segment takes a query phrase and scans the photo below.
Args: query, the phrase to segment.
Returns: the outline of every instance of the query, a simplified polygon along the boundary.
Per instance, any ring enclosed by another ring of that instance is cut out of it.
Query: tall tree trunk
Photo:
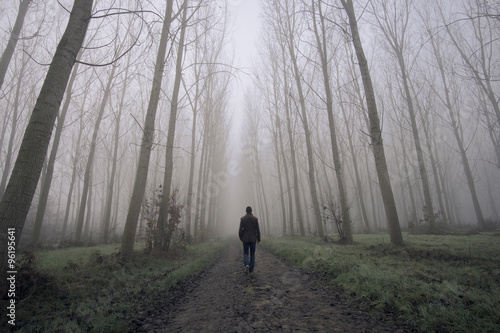
[[[278,171],[279,198],[281,210],[282,226],[281,231],[284,237],[287,233],[286,231],[287,227],[287,221],[285,199],[285,194],[283,186],[283,179],[281,163],[281,153],[279,143],[281,139],[281,126],[279,117],[278,113],[279,107],[278,94],[280,90],[277,83],[276,77],[279,73],[277,68],[273,65],[273,95],[272,110],[276,110],[274,115],[272,111],[270,111],[270,116],[272,124],[272,138],[275,158],[277,173]],[[286,167],[286,162],[287,161],[283,160],[283,166]],[[293,228],[291,231],[293,232]]]
[[[440,55],[440,51],[437,46],[433,37],[431,35],[431,41],[436,59],[438,63],[440,75],[444,90],[445,98],[444,103],[448,111],[453,131],[461,157],[463,167],[472,200],[475,213],[479,225],[483,227],[485,222],[479,202],[471,169],[460,131],[458,123],[456,118],[459,118],[459,114],[454,115],[456,112],[453,107],[450,95],[450,91],[444,70],[443,62]]]
[[[465,52],[450,29],[450,24],[445,24],[444,26],[450,37],[453,44],[456,48],[464,63],[471,72],[473,78],[477,84],[487,97],[491,104],[495,113],[497,120],[493,123],[500,124],[500,108],[498,94],[498,90],[495,90],[492,85],[492,76],[490,73],[490,69],[486,64],[485,47],[480,47],[478,50],[471,50],[471,53],[473,53],[474,57],[467,53],[470,52]],[[477,39],[485,46],[485,43],[479,27],[477,30],[479,34],[476,34]],[[479,58],[480,68],[477,68],[472,61],[475,57]],[[444,16],[441,11],[441,15],[444,22]],[[497,164],[500,168],[500,159]]]
[[[35,218],[35,221],[31,237],[31,246],[35,248],[38,244],[46,208],[53,175],[55,163],[66,116],[72,96],[72,88],[78,73],[78,63],[76,63],[73,69],[66,91],[64,104],[59,114],[58,118],[50,155],[48,162],[46,176],[41,183],[41,187],[39,197],[37,210]],[[80,59],[82,52],[78,52],[77,61]]]
[[[349,55],[350,61],[348,61],[348,70],[353,86],[354,93],[357,99],[358,104],[362,106],[362,115],[365,116],[359,119],[363,119],[369,129],[369,121],[366,115],[367,113],[364,107],[364,102],[355,69],[355,62],[352,50],[349,46],[349,43],[345,43],[345,48],[348,55]],[[365,212],[363,214],[366,226],[371,229],[369,220],[366,205],[363,196],[364,191],[361,186],[361,179],[358,166],[358,159],[355,155],[353,141],[352,142],[353,133],[350,127],[352,126],[347,126],[349,145],[353,157],[353,162],[357,176],[356,184],[358,189],[358,195],[359,199],[363,204]],[[347,114],[345,110],[345,105],[340,88],[338,94],[341,108],[343,113]],[[375,212],[372,206],[371,225],[377,229],[377,220]],[[373,199],[372,190],[372,183],[370,179],[370,174],[368,171],[367,175],[368,177],[369,197]],[[342,86],[339,80],[340,73],[337,73],[337,83],[338,87]],[[339,70],[339,66],[337,66],[337,70]],[[368,158],[365,154],[368,163]]]
[[[285,101],[285,109],[287,129],[290,145],[290,153],[292,164],[293,182],[294,186],[293,187],[295,200],[295,204],[297,215],[297,220],[299,232],[300,236],[304,237],[305,235],[304,219],[301,207],[299,181],[297,162],[294,138],[292,128],[292,122],[290,114],[291,112],[290,98],[289,96],[290,92],[288,86],[287,73],[284,71]],[[285,59],[284,55],[282,59]]]
[[[332,152],[339,193],[340,204],[341,208],[341,217],[344,223],[345,242],[351,244],[353,241],[351,226],[351,220],[349,208],[349,201],[346,189],[345,180],[342,163],[340,157],[339,149],[337,141],[337,133],[335,121],[333,113],[333,101],[328,70],[328,56],[326,36],[326,29],[321,7],[321,1],[318,2],[318,6],[321,29],[321,37],[318,30],[318,26],[316,19],[315,0],[312,0],[313,18],[313,23],[318,52],[321,60],[321,66],[326,99],[326,104],[330,133],[330,139],[332,148]]]
[[[114,137],[113,152],[111,169],[111,173],[109,177],[109,183],[107,189],[102,228],[102,241],[107,244],[109,240],[109,228],[111,220],[111,214],[112,208],[113,196],[115,189],[115,181],[117,168],[118,156],[118,152],[120,133],[120,126],[122,113],[124,106],[124,100],[126,93],[128,81],[128,73],[130,60],[129,56],[126,67],[123,82],[122,93],[120,101],[118,108],[118,114],[116,115]]]
[[[285,198],[285,194],[283,186],[283,177],[281,167],[281,161],[279,148],[278,143],[278,133],[277,133],[280,129],[273,126],[273,145],[275,153],[275,157],[276,167],[278,173],[279,197],[280,204],[281,210],[282,225],[281,232],[284,237],[287,233],[286,229],[287,227],[287,220],[286,211]],[[279,119],[276,119],[277,124],[279,121]]]
[[[493,195],[491,185],[491,181],[488,175],[488,173],[486,169],[486,165],[487,164],[483,163],[484,172],[486,179],[487,190],[488,192],[488,196],[492,217],[494,221],[499,221],[500,219],[500,218],[499,214],[497,210],[498,202],[494,202],[499,200]]]
[[[91,241],[89,237],[90,235],[90,226],[93,214],[93,209],[92,211],[93,204],[92,202],[93,194],[95,190],[93,187],[93,181],[92,177],[93,171],[93,166],[92,164],[88,185],[89,183],[86,204],[86,205],[80,207],[80,210],[84,210],[87,212],[84,214],[85,218],[83,225],[83,239],[84,239],[90,243]],[[85,184],[84,187],[85,189]]]
[[[364,222],[365,232],[370,233],[370,224],[367,212],[365,201],[363,197],[363,191],[360,174],[359,173],[358,159],[355,151],[353,139],[353,135],[351,130],[351,126],[346,126],[349,149],[351,153],[353,165],[356,186],[358,199],[359,204],[363,221]],[[339,96],[341,110],[344,117],[347,122],[347,113],[345,109],[345,104],[343,101],[342,96]],[[337,82],[338,86],[340,86],[340,82]]]
[[[283,142],[283,137],[281,127],[281,119],[278,119],[277,122],[278,126],[277,129],[279,137],[280,150],[282,157],[285,175],[286,184],[287,186],[286,190],[288,198],[288,209],[289,211],[288,216],[290,235],[295,237],[294,216],[293,202],[292,193],[292,186],[290,180],[287,160],[286,160],[284,143]]]
[[[297,91],[299,95],[299,103],[306,144],[306,148],[308,167],[308,176],[309,186],[317,231],[320,238],[324,238],[324,232],[322,218],[320,211],[316,185],[316,179],[314,163],[314,156],[311,138],[311,134],[305,102],[300,74],[295,53],[295,47],[291,39],[290,41],[289,49],[293,70],[293,74],[297,88]],[[292,38],[291,34],[290,38]]]
[[[7,272],[7,230],[15,230],[16,239],[19,239],[33,198],[47,152],[51,135],[57,115],[76,57],[83,42],[91,16],[92,0],[79,0],[74,3],[66,29],[57,48],[43,84],[26,130],[8,185],[0,203],[0,268],[3,272]],[[4,286],[6,280],[2,278],[2,286]],[[2,287],[1,294],[7,290]]]
[[[450,195],[448,194],[448,190],[444,173],[443,172],[442,163],[438,162],[436,166],[440,181],[441,181],[441,189],[443,194],[444,202],[446,209],[446,214],[449,220],[449,225],[454,224],[456,223],[456,219],[452,218],[455,216],[455,211],[454,211],[450,201]],[[438,152],[436,147],[434,147],[434,154],[435,156],[439,156]]]
[[[409,79],[407,73],[406,66],[403,57],[402,51],[400,50],[396,50],[402,76],[404,89],[409,113],[415,147],[417,155],[419,173],[421,178],[425,204],[425,209],[431,231],[435,226],[435,221],[433,204],[430,189],[426,168],[423,153],[416,117],[413,101],[409,86]]]
[[[24,78],[24,74],[27,63],[29,59],[23,56],[22,63],[17,79],[16,88],[13,105],[12,118],[12,123],[10,135],[5,156],[4,168],[1,181],[0,182],[0,200],[1,200],[6,187],[7,182],[11,165],[15,135],[18,131],[18,125],[20,97],[21,93],[22,86],[22,81]]]
[[[268,207],[265,188],[264,187],[263,178],[260,164],[260,160],[257,149],[254,153],[256,166],[257,187],[260,188],[261,195],[260,196],[262,199],[262,203],[261,207],[263,211],[262,213],[263,217],[263,221],[261,223],[263,227],[264,232],[270,234],[270,223]]]
[[[177,54],[174,84],[172,96],[166,147],[165,172],[163,186],[163,192],[157,224],[157,231],[155,239],[155,250],[158,251],[164,250],[165,241],[165,231],[166,223],[168,220],[168,214],[170,202],[171,186],[174,164],[174,157],[173,159],[176,124],[181,80],[183,57],[184,53],[185,37],[187,25],[187,4],[188,0],[184,0],[182,7],[182,13],[181,29]],[[170,238],[172,236],[168,234],[166,237]]]
[[[406,182],[409,193],[410,198],[411,208],[410,218],[413,223],[418,224],[418,218],[416,200],[415,201],[414,191],[409,172],[408,167],[408,163],[407,149],[405,143],[403,129],[404,128],[400,127],[400,135],[401,139],[400,141],[403,154],[403,168]]]
[[[120,204],[121,194],[120,187],[121,189],[121,184],[117,184],[115,187],[116,194],[116,198],[113,200],[114,204],[112,216],[112,220],[110,223],[110,232],[109,230],[110,236],[110,242],[113,242],[116,236],[117,236],[116,231],[117,224],[118,220],[118,215]],[[122,179],[121,175],[122,171],[123,163],[120,163],[118,168],[117,175],[116,179]]]
[[[190,159],[189,176],[187,193],[186,206],[186,239],[188,243],[191,243],[192,237],[191,227],[192,221],[192,217],[193,209],[192,211],[193,200],[194,192],[193,194],[194,182],[194,175],[196,159],[196,137],[198,109],[199,93],[199,72],[195,70],[195,76],[196,80],[195,95],[194,102],[190,100],[192,108],[193,115],[191,133],[191,142]]]
[[[79,161],[80,151],[80,145],[83,129],[83,119],[84,118],[80,117],[80,125],[78,133],[78,137],[76,141],[75,147],[76,147],[75,151],[75,155],[73,158],[73,165],[71,178],[70,185],[68,192],[64,218],[61,236],[61,240],[65,240],[66,232],[69,219],[71,205],[74,185],[77,177],[78,172],[77,169]]]
[[[481,103],[481,108],[484,115],[486,119],[486,123],[491,142],[493,143],[495,153],[497,166],[500,167],[500,134],[496,129],[496,128],[495,124],[491,118],[490,113],[487,106],[487,103],[482,97],[479,102]]]
[[[375,13],[375,17],[390,46],[396,57],[400,72],[404,91],[404,95],[407,105],[417,158],[418,164],[418,168],[421,180],[423,191],[425,205],[424,210],[430,229],[434,229],[435,225],[434,211],[430,188],[424,158],[422,146],[416,118],[416,111],[414,105],[413,97],[410,90],[410,81],[409,74],[403,54],[406,43],[406,37],[411,5],[408,0],[402,5],[404,13],[394,13],[395,18],[387,18],[392,8],[388,8],[387,3],[383,1],[382,6],[384,10],[382,19]],[[396,25],[401,22],[401,29]]]
[[[83,187],[79,213],[77,220],[75,236],[75,242],[80,242],[81,238],[82,229],[84,225],[84,220],[90,183],[91,172],[93,165],[99,130],[100,126],[111,92],[111,90],[115,77],[116,66],[113,66],[108,78],[108,79],[99,108],[99,112],[95,121],[94,129],[90,145],[89,153],[84,174]]]
[[[197,239],[200,235],[200,231],[202,231],[202,227],[200,223],[201,217],[201,208],[204,188],[203,190],[203,178],[205,161],[207,153],[206,154],[207,148],[207,133],[209,129],[205,128],[203,134],[201,155],[200,159],[198,175],[198,179],[196,197],[195,217],[194,226],[194,235]]]
[[[173,0],[167,0],[164,18],[155,66],[153,81],[143,132],[134,184],[121,244],[121,252],[123,257],[130,258],[133,252],[136,230],[142,203],[146,187],[151,151],[153,143],[155,120],[161,88],[162,78],[166,62],[166,50],[169,34],[172,14]]]
[[[5,77],[10,61],[15,49],[24,21],[29,6],[32,0],[21,0],[19,6],[18,14],[11,33],[9,40],[0,60],[0,89],[2,88]]]
[[[209,169],[210,162],[210,158],[213,153],[213,147],[210,142],[211,142],[213,135],[210,128],[212,126],[209,124],[210,120],[205,123],[210,125],[205,128],[206,134],[206,138],[207,142],[205,148],[206,149],[203,164],[202,171],[203,169],[202,175],[200,179],[201,183],[200,203],[199,224],[200,231],[203,233],[201,235],[203,239],[207,236],[208,228],[206,222],[206,210],[208,202],[210,195],[209,180],[210,168]],[[205,117],[210,118],[209,111]]]
[[[403,239],[399,223],[399,219],[390,181],[382,138],[379,119],[373,87],[367,61],[361,42],[354,10],[352,0],[340,0],[348,16],[351,33],[361,75],[365,91],[370,125],[370,134],[372,141],[372,146],[377,172],[380,187],[386,215],[389,227],[391,243],[397,246],[403,245]]]
[[[426,137],[426,142],[432,170],[437,193],[438,201],[443,221],[448,225],[448,219],[445,208],[443,200],[442,192],[440,182],[438,178],[437,166],[436,159],[433,152],[432,147],[432,143],[429,131],[427,125],[424,126],[424,133]]]

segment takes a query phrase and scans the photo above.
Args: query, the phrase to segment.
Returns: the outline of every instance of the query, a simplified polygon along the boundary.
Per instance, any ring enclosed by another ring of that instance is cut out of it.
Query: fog
[[[423,232],[429,229],[476,228],[486,230],[499,224],[500,195],[499,26],[500,6],[477,0],[432,2],[420,0],[395,1],[377,0],[353,2],[360,34],[368,63],[380,121],[381,137],[374,137],[368,105],[347,15],[340,1],[187,1],[186,21],[182,23],[183,3],[174,1],[156,113],[145,191],[134,239],[145,238],[149,213],[156,224],[165,183],[170,184],[168,191],[181,211],[180,223],[174,228],[190,240],[234,235],[247,206],[252,206],[265,235],[342,235],[349,224],[354,232],[385,232],[389,229],[373,151],[374,144],[383,143],[390,182],[402,231]],[[166,4],[162,1],[94,1],[93,16],[64,95],[40,176],[34,175],[39,182],[24,223],[15,222],[24,243],[48,244],[60,242],[121,242],[130,211],[148,113],[151,108],[152,87]],[[68,22],[73,1],[52,2],[33,0],[30,4],[0,91],[1,126],[0,131],[0,197],[5,193],[17,157],[29,121],[58,44]],[[2,3],[0,49],[6,50],[18,12],[18,1]],[[43,186],[49,186],[47,202],[37,237],[35,223]],[[174,133],[170,119],[174,103],[177,110]],[[184,25],[183,53],[178,52]],[[172,171],[171,182],[165,181],[166,171]],[[166,145],[172,133],[174,146]]]

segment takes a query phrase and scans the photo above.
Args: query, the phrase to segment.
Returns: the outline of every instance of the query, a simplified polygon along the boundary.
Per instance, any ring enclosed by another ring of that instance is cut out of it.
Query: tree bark
[[[113,66],[108,78],[108,79],[99,108],[99,112],[95,121],[94,129],[90,145],[89,153],[85,170],[84,175],[82,194],[79,212],[77,220],[75,236],[75,241],[79,242],[81,239],[82,230],[84,225],[84,221],[88,194],[91,181],[90,182],[91,173],[93,166],[95,152],[97,145],[97,140],[101,122],[111,93],[111,90],[115,77],[116,66]]]
[[[91,16],[92,0],[79,0],[74,3],[66,29],[58,45],[40,92],[25,133],[8,185],[0,203],[0,267],[2,274],[7,271],[7,232],[8,228],[14,228],[16,239],[19,239],[33,198],[47,152],[56,117],[75,61],[84,39]],[[6,280],[2,278],[3,286]],[[2,287],[2,294],[6,291]]]
[[[370,233],[370,224],[367,212],[365,201],[363,195],[363,191],[360,174],[359,173],[358,159],[355,151],[352,132],[349,125],[347,128],[347,134],[349,149],[351,153],[353,165],[356,186],[358,199],[360,207],[361,213],[365,228],[365,232]],[[345,104],[343,101],[342,96],[339,96],[341,110],[344,117],[347,122],[347,113],[345,109]],[[337,82],[338,86],[340,87],[340,82]]]
[[[172,96],[168,130],[166,147],[165,168],[165,172],[163,186],[163,192],[157,224],[157,231],[155,239],[155,250],[158,251],[164,250],[165,232],[166,223],[168,220],[168,212],[171,199],[170,196],[171,186],[174,164],[174,159],[173,155],[174,151],[175,132],[176,128],[179,94],[181,81],[183,57],[184,53],[185,37],[187,25],[187,4],[188,0],[184,0],[182,7],[182,13],[181,29],[177,53],[175,76]],[[167,237],[171,237],[171,235],[166,235]]]
[[[121,252],[123,257],[130,258],[133,252],[136,230],[142,203],[146,187],[150,157],[154,138],[155,122],[156,115],[161,88],[162,78],[166,61],[166,50],[172,15],[173,0],[167,0],[164,19],[156,61],[152,87],[143,130],[143,134],[133,189],[123,234],[121,245]]]
[[[468,55],[461,46],[452,32],[451,33],[450,24],[445,23],[444,25],[453,44],[454,45],[467,68],[471,71],[473,79],[475,80],[477,84],[487,97],[491,104],[495,113],[497,120],[493,123],[500,124],[500,108],[498,95],[498,91],[495,91],[492,85],[491,69],[489,68],[493,65],[488,65],[486,61],[488,57],[485,54],[486,45],[481,34],[481,28],[478,27],[476,36],[483,45],[477,49],[470,50]],[[474,57],[479,58],[479,69],[471,62]],[[498,154],[498,165],[500,168],[500,154]],[[444,21],[444,16],[441,11],[441,15]],[[477,22],[482,22],[479,18]]]
[[[52,147],[47,166],[46,176],[41,183],[41,187],[39,197],[38,204],[33,231],[31,237],[31,246],[35,248],[38,244],[46,208],[53,175],[55,163],[66,116],[72,96],[72,88],[78,72],[78,63],[76,63],[73,69],[66,91],[65,100],[57,120],[56,130],[54,136]],[[81,52],[79,52],[77,58],[78,61],[81,56]]]
[[[196,159],[196,137],[198,109],[198,104],[199,100],[200,90],[199,84],[200,74],[195,65],[195,72],[194,74],[196,82],[195,85],[195,94],[194,101],[189,100],[192,108],[193,115],[191,133],[191,140],[190,161],[189,174],[187,194],[186,203],[186,239],[188,243],[191,243],[192,237],[191,225],[192,223],[192,215],[193,211],[192,209],[194,193],[193,194],[194,182],[194,175]],[[198,48],[194,51],[198,54]],[[194,57],[197,59],[197,56]]]
[[[5,77],[10,61],[15,49],[24,21],[29,6],[32,0],[21,0],[19,6],[18,14],[11,33],[10,38],[0,60],[0,89],[2,88]]]
[[[68,189],[68,194],[65,211],[61,236],[61,240],[64,240],[69,220],[69,216],[71,207],[72,198],[74,186],[77,176],[77,169],[79,161],[80,151],[79,147],[80,147],[81,138],[83,130],[83,120],[80,116],[80,125],[78,135],[75,146],[76,146],[75,152],[75,156],[73,158],[73,164],[72,173],[69,190]]]
[[[102,241],[107,244],[109,240],[109,228],[111,220],[111,214],[112,208],[113,196],[115,189],[114,187],[116,175],[118,158],[118,152],[120,133],[120,129],[122,112],[124,107],[124,99],[126,94],[128,81],[128,75],[130,60],[130,56],[129,56],[125,71],[121,97],[119,106],[118,107],[118,114],[116,115],[114,137],[113,152],[111,169],[111,173],[109,177],[109,183],[106,192],[106,198],[103,218],[102,231]]]
[[[390,46],[396,58],[400,70],[403,87],[410,120],[416,153],[417,155],[418,167],[421,180],[425,204],[424,211],[431,230],[435,228],[435,222],[434,211],[429,182],[423,154],[423,151],[416,118],[416,111],[414,105],[413,97],[410,90],[410,81],[409,74],[404,57],[405,38],[407,31],[408,22],[410,15],[409,9],[410,5],[407,0],[403,6],[404,14],[397,13],[393,14],[398,17],[393,19],[385,17],[381,19],[376,13],[375,15],[376,19]],[[383,15],[387,15],[389,11],[384,1],[383,6]],[[401,31],[399,31],[396,25],[398,21],[403,21]]]
[[[22,81],[24,78],[24,74],[27,63],[30,59],[24,59],[24,55],[23,57],[21,67],[17,76],[17,81],[14,99],[12,110],[12,122],[11,131],[9,139],[7,146],[7,150],[5,156],[4,168],[1,181],[0,182],[0,199],[1,201],[7,182],[11,165],[15,135],[18,129],[17,130],[19,115],[19,109],[21,90],[23,86]]]
[[[483,227],[485,222],[479,202],[472,173],[467,155],[457,121],[458,113],[455,115],[456,112],[453,107],[450,95],[450,89],[446,77],[443,64],[438,47],[435,42],[434,38],[431,36],[431,41],[436,59],[438,63],[439,71],[443,86],[445,97],[444,103],[448,111],[453,131],[460,154],[464,171],[471,196],[476,217],[479,225]]]
[[[291,61],[293,66],[293,74],[299,96],[299,103],[306,144],[306,148],[308,167],[308,178],[310,191],[314,214],[316,229],[320,238],[324,238],[324,233],[322,217],[319,208],[319,202],[317,194],[316,181],[316,177],[314,163],[313,149],[311,139],[311,134],[305,102],[299,70],[293,42],[290,40],[288,49],[289,49]],[[294,37],[290,34],[290,39]]]
[[[284,72],[285,98],[285,109],[287,129],[290,145],[290,152],[292,163],[293,182],[294,186],[293,186],[297,216],[298,227],[300,236],[304,237],[305,235],[304,219],[300,202],[300,195],[299,180],[297,162],[294,138],[292,128],[292,123],[290,115],[291,111],[290,100],[290,92],[288,86],[287,74],[288,73]]]
[[[330,138],[333,158],[338,187],[341,210],[341,217],[343,221],[345,237],[345,242],[349,244],[353,243],[353,238],[352,234],[349,201],[346,189],[345,180],[342,163],[340,157],[339,149],[337,141],[337,131],[333,111],[333,101],[328,70],[328,58],[325,23],[321,8],[321,1],[318,2],[318,6],[321,29],[321,37],[318,29],[318,25],[316,21],[315,0],[312,0],[313,19],[313,23],[317,46],[318,51],[321,61],[321,66],[326,99],[326,104],[330,133]]]
[[[378,178],[390,233],[390,238],[393,245],[399,246],[403,245],[403,240],[399,223],[399,219],[393,193],[388,171],[380,126],[380,124],[375,97],[367,60],[364,53],[360,38],[352,0],[340,0],[348,16],[351,33],[361,75],[365,91],[370,125],[370,134],[372,142],[372,148],[375,160]]]

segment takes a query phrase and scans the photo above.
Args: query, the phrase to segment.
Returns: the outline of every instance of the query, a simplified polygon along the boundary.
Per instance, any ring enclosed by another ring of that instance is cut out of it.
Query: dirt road
[[[406,327],[390,325],[387,317],[382,314],[370,314],[360,309],[356,302],[345,297],[341,292],[333,290],[316,281],[314,277],[286,263],[257,244],[255,273],[251,275],[245,274],[242,257],[242,250],[239,241],[234,241],[211,268],[200,275],[194,282],[187,285],[158,308],[145,311],[131,329],[142,332],[312,332],[409,332]]]

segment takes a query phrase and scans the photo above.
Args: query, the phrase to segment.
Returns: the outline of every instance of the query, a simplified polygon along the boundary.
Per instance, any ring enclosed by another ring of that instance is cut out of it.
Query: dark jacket
[[[239,237],[242,242],[253,242],[260,241],[260,231],[259,226],[258,219],[250,213],[248,213],[241,218],[240,222],[239,233]]]

